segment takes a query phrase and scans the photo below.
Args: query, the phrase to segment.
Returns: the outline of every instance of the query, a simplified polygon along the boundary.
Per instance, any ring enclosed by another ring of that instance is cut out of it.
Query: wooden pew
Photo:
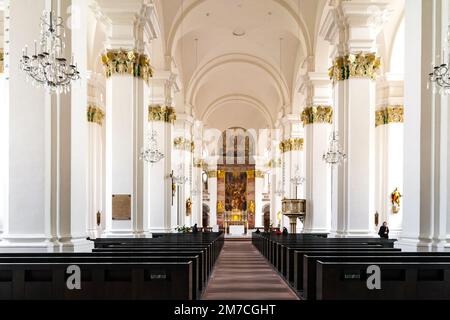
[[[379,249],[387,249],[381,244],[362,242],[356,240],[350,243],[348,242],[344,243],[338,242],[326,244],[317,243],[311,244],[306,243],[301,245],[299,244],[293,245],[289,247],[284,246],[284,250],[285,254],[280,254],[276,262],[276,267],[284,277],[286,277],[290,282],[294,281],[293,277],[294,263],[294,254],[295,250],[300,250],[308,248],[356,248]],[[283,252],[283,250],[280,251]]]
[[[81,290],[69,290],[66,285],[68,263],[58,263],[0,263],[0,300],[131,300],[192,300],[192,262],[140,263],[77,263],[81,270]]]
[[[311,249],[295,250],[294,253],[294,264],[293,277],[294,279],[292,283],[294,288],[298,291],[303,291],[303,286],[304,258],[305,255],[317,256],[338,255],[360,255],[371,254],[375,256],[380,255],[387,255],[399,253],[401,252],[401,249],[395,248],[374,248],[370,249],[364,248],[337,248],[333,249],[327,248],[315,248]]]
[[[159,263],[174,262],[192,262],[192,295],[193,299],[199,299],[201,293],[199,267],[199,256],[165,256],[161,255],[157,256],[150,256],[148,255],[140,257],[126,255],[126,256],[115,255],[113,256],[109,255],[86,253],[58,253],[32,254],[21,253],[19,254],[0,254],[0,263],[27,263],[31,264],[46,263],[63,263],[77,265],[81,263],[121,263],[125,262],[130,263],[155,262]]]
[[[158,255],[159,252],[194,252],[200,256],[200,260],[202,265],[202,279],[203,283],[206,283],[212,271],[212,266],[208,258],[207,252],[203,249],[199,248],[185,247],[148,247],[117,247],[113,248],[101,248],[93,249],[93,253],[108,253],[112,254],[123,253],[134,253],[151,254]]]
[[[303,278],[304,287],[302,297],[308,300],[315,300],[316,296],[316,267],[317,261],[328,262],[373,262],[375,265],[380,262],[446,262],[450,263],[450,253],[445,254],[445,253],[432,252],[429,255],[415,252],[400,252],[393,255],[384,253],[380,255],[377,255],[372,252],[368,253],[367,252],[363,255],[347,255],[349,254],[331,256],[310,255],[306,254],[304,257]]]
[[[450,263],[446,262],[396,262],[379,262],[375,264],[381,269],[381,284],[382,290],[368,290],[366,283],[366,271],[369,266],[374,264],[373,262],[327,262],[317,261],[317,271],[316,296],[317,300],[445,300],[450,300]]]

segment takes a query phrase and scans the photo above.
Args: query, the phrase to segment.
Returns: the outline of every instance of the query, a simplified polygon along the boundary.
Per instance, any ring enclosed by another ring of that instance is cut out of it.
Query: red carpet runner
[[[222,252],[216,265],[208,285],[202,298],[204,300],[298,300],[298,297],[279,275],[274,271],[262,255],[252,246],[251,241],[226,241]]]

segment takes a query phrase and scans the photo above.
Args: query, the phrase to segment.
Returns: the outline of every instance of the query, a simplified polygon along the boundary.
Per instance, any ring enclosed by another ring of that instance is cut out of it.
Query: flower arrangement
[[[184,225],[182,226],[178,226],[174,229],[178,232],[181,233],[187,233],[191,232],[191,227],[188,227]]]

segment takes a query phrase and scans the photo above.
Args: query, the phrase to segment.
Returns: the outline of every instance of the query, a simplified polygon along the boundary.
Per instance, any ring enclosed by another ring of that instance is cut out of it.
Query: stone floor
[[[202,298],[204,300],[298,300],[297,296],[281,277],[275,272],[266,260],[253,246],[250,240],[243,239],[240,241],[225,241],[225,245],[219,258],[207,287]]]

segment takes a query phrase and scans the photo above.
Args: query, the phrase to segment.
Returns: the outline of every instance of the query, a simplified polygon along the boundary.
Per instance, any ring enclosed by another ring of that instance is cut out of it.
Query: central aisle
[[[253,246],[250,240],[226,240],[221,254],[217,262],[208,285],[202,298],[204,300],[299,300],[296,295],[280,276],[276,273],[265,259]]]

